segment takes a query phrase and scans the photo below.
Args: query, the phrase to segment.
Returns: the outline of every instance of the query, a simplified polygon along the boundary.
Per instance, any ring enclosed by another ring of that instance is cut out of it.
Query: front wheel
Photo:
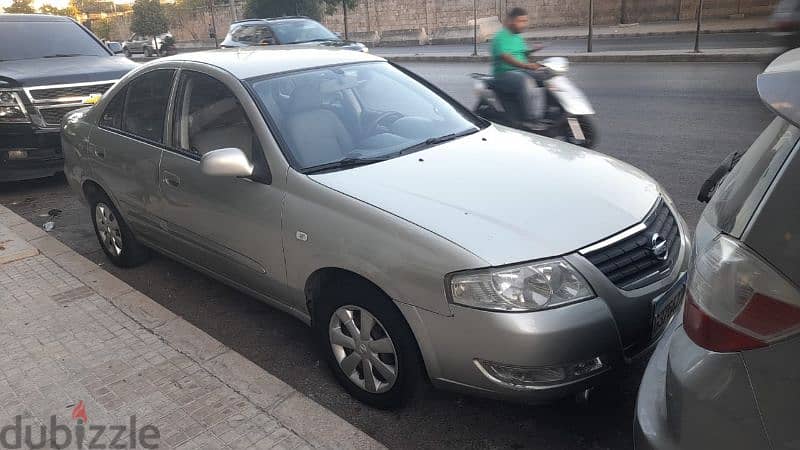
[[[148,47],[145,47],[144,50],[144,56],[148,58],[152,57],[153,55],[153,50]]]
[[[315,308],[314,321],[314,331],[318,345],[339,383],[355,398],[369,405],[382,409],[395,408],[412,398],[422,376],[421,362],[416,342],[404,318],[389,298],[375,287],[358,280],[341,280]]]
[[[131,58],[132,54],[130,50],[126,47],[123,50],[125,57],[130,58]]]

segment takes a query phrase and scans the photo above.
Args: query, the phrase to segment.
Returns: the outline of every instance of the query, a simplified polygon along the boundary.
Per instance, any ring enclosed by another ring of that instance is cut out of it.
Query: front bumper
[[[59,129],[40,129],[27,124],[9,126],[0,126],[0,181],[15,181],[38,178],[48,177],[62,171],[64,163],[60,140]],[[26,150],[27,157],[20,159],[13,159],[9,157],[9,152],[15,150]]]

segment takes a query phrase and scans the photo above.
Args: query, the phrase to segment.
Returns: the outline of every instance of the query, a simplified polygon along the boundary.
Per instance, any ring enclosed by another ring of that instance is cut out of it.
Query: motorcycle
[[[519,119],[518,108],[518,100],[513,96],[501,94],[494,89],[494,76],[477,73],[470,75],[475,80],[475,91],[478,98],[478,103],[474,112],[481,117],[499,124],[558,139],[588,148],[594,148],[599,140],[593,118],[596,112],[585,95],[566,75],[569,69],[568,59],[561,57],[551,57],[539,62],[544,68],[535,72],[535,77],[543,86],[546,91],[546,100],[543,118],[535,129]]]

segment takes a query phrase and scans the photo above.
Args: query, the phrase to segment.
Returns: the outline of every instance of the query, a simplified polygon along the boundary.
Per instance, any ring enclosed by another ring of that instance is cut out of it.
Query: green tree
[[[58,8],[49,4],[44,4],[39,8],[39,12],[43,14],[66,16],[73,17],[77,15],[78,11],[71,5],[64,8]]]
[[[6,13],[31,14],[35,13],[35,10],[32,5],[32,0],[13,0],[12,4],[4,9],[5,14]]]
[[[133,15],[130,30],[132,32],[144,36],[154,37],[167,32],[169,24],[166,16],[160,4],[159,0],[135,0],[133,7]],[[155,48],[157,53],[159,48]],[[158,45],[156,40],[156,46]]]
[[[286,15],[304,15],[319,20],[324,13],[332,14],[338,6],[346,5],[349,10],[357,6],[358,0],[245,0],[245,17],[250,18],[255,18],[278,17]]]

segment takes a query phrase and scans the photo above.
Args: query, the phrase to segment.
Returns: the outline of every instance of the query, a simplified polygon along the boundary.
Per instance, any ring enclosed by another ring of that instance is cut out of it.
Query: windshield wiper
[[[457,138],[472,134],[478,131],[478,129],[471,129],[456,133],[452,133],[437,137],[430,138],[417,144],[411,146],[397,152],[396,155],[403,155],[424,149],[439,144],[457,139]]]
[[[314,174],[331,170],[351,168],[385,161],[391,158],[387,157],[359,158],[348,157],[343,159],[310,167],[303,170],[303,174]]]
[[[55,54],[51,55],[47,55],[42,57],[43,58],[52,58],[71,57],[83,56],[87,56],[89,55],[75,54]]]

